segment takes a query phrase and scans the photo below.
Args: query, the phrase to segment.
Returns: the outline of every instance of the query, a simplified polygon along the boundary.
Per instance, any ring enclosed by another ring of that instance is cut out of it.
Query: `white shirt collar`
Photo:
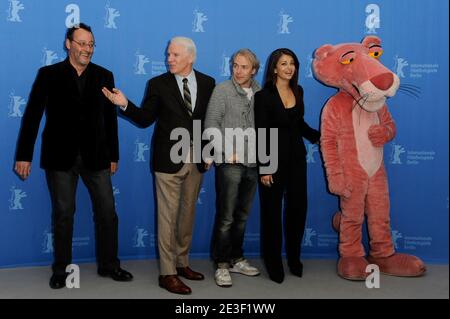
[[[176,80],[182,83],[182,81],[185,77],[186,78],[188,79],[188,83],[192,83],[196,82],[195,73],[193,69],[187,76],[183,76],[176,74],[175,73]]]

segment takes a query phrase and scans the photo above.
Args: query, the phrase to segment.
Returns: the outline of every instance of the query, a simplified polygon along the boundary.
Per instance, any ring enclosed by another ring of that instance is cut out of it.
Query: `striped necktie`
[[[188,80],[189,79],[185,78],[181,81],[183,81],[183,93],[184,101],[185,105],[188,110],[190,116],[192,116],[192,109],[191,94],[189,88],[187,84]]]

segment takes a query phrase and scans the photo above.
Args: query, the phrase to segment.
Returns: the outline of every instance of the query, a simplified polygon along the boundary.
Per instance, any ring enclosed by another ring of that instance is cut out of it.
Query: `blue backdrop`
[[[301,62],[300,81],[305,90],[306,120],[313,127],[318,128],[320,112],[326,100],[337,91],[319,84],[311,75],[312,52],[324,43],[359,42],[367,33],[380,36],[385,51],[382,62],[399,75],[402,82],[421,88],[418,97],[400,92],[387,103],[399,129],[396,139],[385,147],[385,161],[389,176],[393,238],[398,251],[415,254],[430,262],[448,263],[448,222],[449,204],[448,181],[449,147],[448,134],[448,0],[346,1],[322,0],[313,1],[225,0],[154,1],[134,0],[63,1],[59,0],[0,0],[0,106],[0,166],[2,170],[0,185],[0,267],[47,264],[52,260],[52,243],[50,201],[43,171],[39,169],[40,137],[36,145],[31,177],[23,183],[13,172],[15,146],[22,115],[38,68],[64,59],[63,41],[66,27],[81,21],[92,26],[97,44],[93,61],[113,71],[117,87],[122,88],[129,98],[139,104],[142,100],[147,80],[166,71],[164,52],[169,39],[179,34],[193,38],[198,48],[197,69],[214,77],[218,83],[230,77],[228,58],[239,48],[248,47],[256,53],[264,66],[270,52],[279,47],[289,47],[296,52]],[[152,179],[149,169],[150,140],[154,128],[142,130],[119,118],[121,162],[119,172],[112,178],[119,220],[121,259],[155,258],[156,254],[155,239],[155,204]],[[309,209],[303,252],[304,257],[336,258],[337,236],[331,228],[331,217],[338,207],[337,198],[327,192],[321,158],[316,145],[308,144],[308,165]],[[206,174],[198,203],[192,251],[193,256],[208,257],[215,212],[214,171]],[[80,182],[73,246],[75,262],[94,260],[95,252],[92,216],[89,197],[84,186]],[[256,197],[245,239],[246,255],[259,256],[259,201]],[[262,80],[262,71],[256,78]]]

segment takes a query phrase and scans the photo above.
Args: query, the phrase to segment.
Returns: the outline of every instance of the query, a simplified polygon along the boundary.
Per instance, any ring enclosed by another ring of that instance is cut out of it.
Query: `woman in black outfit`
[[[304,120],[303,88],[298,85],[298,78],[299,62],[294,52],[285,48],[274,50],[270,56],[265,81],[264,89],[255,94],[255,120],[257,129],[266,128],[266,154],[270,149],[270,136],[268,128],[276,128],[278,132],[278,138],[273,141],[278,143],[278,165],[275,171],[271,174],[264,173],[264,169],[269,163],[262,163],[262,158],[258,158],[260,169],[260,178],[259,185],[261,205],[261,240],[263,259],[270,278],[280,284],[284,278],[284,273],[282,261],[282,202],[285,195],[285,208],[284,223],[285,245],[289,269],[294,275],[302,277],[303,265],[300,259],[301,244],[305,226],[307,206],[306,148],[302,139],[304,137],[312,143],[318,143],[321,135],[317,130],[310,128]],[[258,145],[263,137],[258,133]]]

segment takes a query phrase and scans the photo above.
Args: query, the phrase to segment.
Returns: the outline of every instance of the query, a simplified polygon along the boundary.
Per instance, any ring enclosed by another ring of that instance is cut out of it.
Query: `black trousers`
[[[65,273],[66,266],[72,263],[72,243],[75,208],[76,192],[79,176],[86,186],[90,195],[93,207],[96,239],[96,250],[98,267],[109,270],[119,267],[120,263],[117,257],[118,245],[118,218],[115,209],[115,205],[109,169],[97,171],[91,171],[84,168],[81,157],[78,157],[74,166],[69,171],[64,171],[46,170],[46,177],[51,197],[54,247],[54,255],[53,272],[57,274],[61,274]]]
[[[273,176],[274,183],[269,187],[265,186],[259,182],[261,209],[261,247],[263,260],[269,274],[277,275],[283,273],[282,254],[283,230],[284,228],[285,245],[288,264],[291,267],[296,267],[300,261],[301,247],[305,227],[307,207],[306,162],[304,160],[291,164],[279,166],[279,170]],[[283,214],[283,197],[285,200],[284,215]]]

